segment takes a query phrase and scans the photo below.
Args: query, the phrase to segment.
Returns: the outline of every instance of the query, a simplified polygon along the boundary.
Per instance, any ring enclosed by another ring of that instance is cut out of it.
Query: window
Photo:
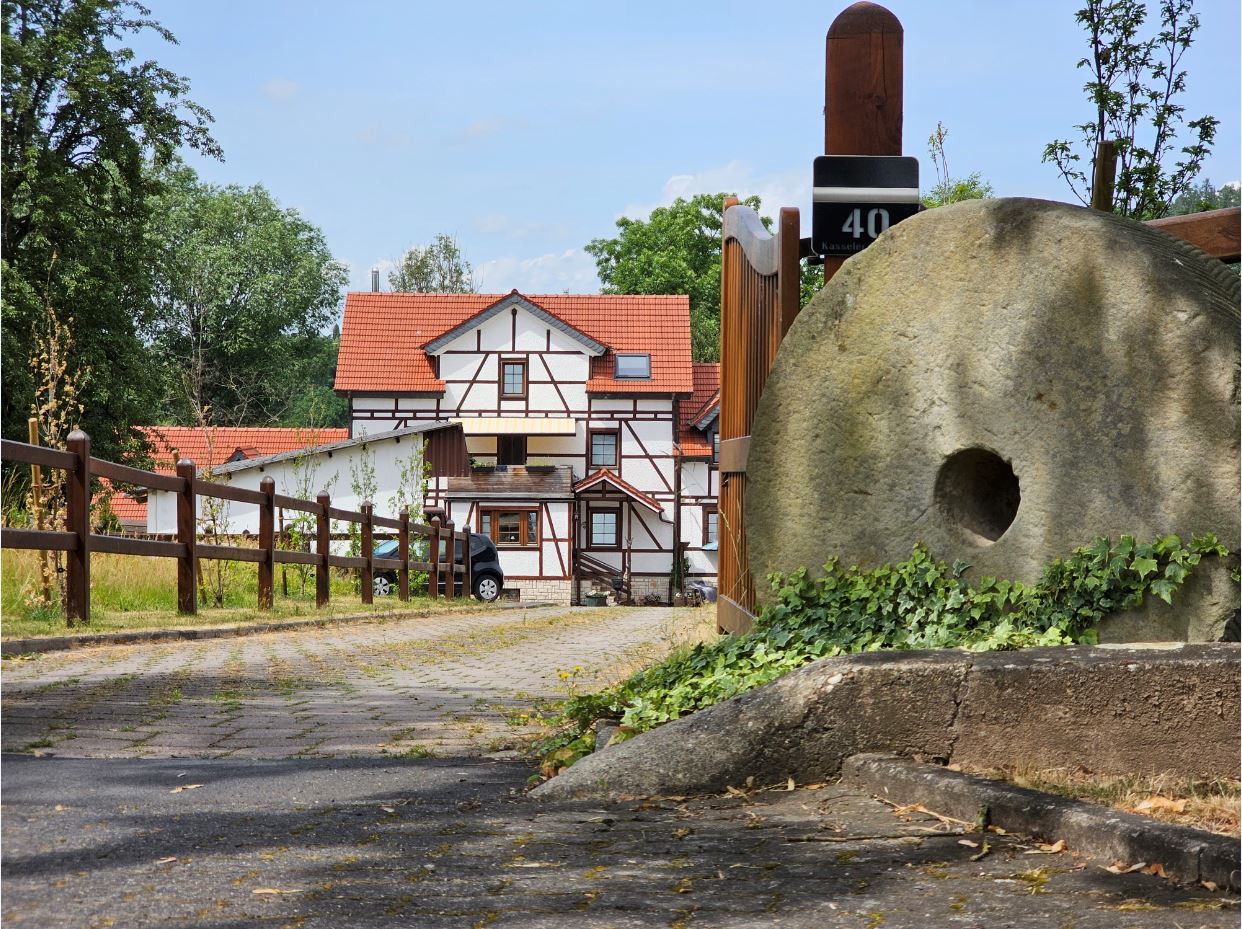
[[[615,377],[619,379],[625,378],[644,379],[651,378],[650,354],[617,354],[615,362]]]
[[[712,463],[714,464],[719,462],[720,441],[719,431],[714,431],[711,436],[712,448]]]
[[[590,469],[607,468],[617,469],[619,465],[619,432],[615,430],[590,430]]]
[[[527,362],[523,360],[502,360],[501,365],[501,399],[525,399],[527,392]]]
[[[527,436],[499,436],[497,447],[497,465],[504,465],[525,466],[527,459]]]
[[[718,512],[716,506],[704,506],[703,519],[703,540],[705,545],[718,541]]]
[[[590,512],[590,534],[589,545],[593,548],[619,548],[619,524],[620,510],[592,508]]]
[[[499,547],[534,547],[540,543],[538,509],[506,510],[480,510],[479,523],[479,532],[489,536]]]

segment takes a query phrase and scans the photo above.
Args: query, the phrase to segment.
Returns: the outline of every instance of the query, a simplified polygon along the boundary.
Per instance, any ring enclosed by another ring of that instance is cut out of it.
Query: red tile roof
[[[679,440],[682,455],[688,457],[711,457],[713,447],[707,436],[695,428],[695,423],[703,419],[712,408],[719,406],[719,363],[693,363],[693,395],[680,405],[680,435]]]
[[[348,439],[348,428],[210,427],[206,429],[188,426],[138,426],[150,443],[156,471],[171,473],[174,469],[173,450],[183,459],[190,459],[201,468],[224,464],[239,450],[246,458],[261,457],[315,445]]]
[[[211,427],[206,430],[199,427],[181,426],[145,426],[136,428],[149,440],[155,472],[170,473],[174,471],[173,449],[181,459],[188,458],[201,468],[223,464],[239,450],[246,459],[281,453],[308,446],[348,439],[348,428]],[[118,490],[112,494],[110,506],[123,525],[146,529],[147,503],[145,499],[136,499],[124,490]],[[100,481],[106,487],[110,482]]]
[[[605,295],[552,295],[522,295],[525,299],[613,350],[592,360],[587,390],[595,393],[650,394],[688,394],[693,390],[688,296]],[[336,390],[378,393],[418,392],[441,393],[445,385],[435,375],[423,346],[511,294],[427,294],[358,292],[347,294],[335,385]],[[652,357],[651,380],[617,379],[613,378],[613,352],[649,353]]]
[[[589,475],[573,486],[573,490],[576,494],[590,489],[602,483],[607,484],[629,497],[646,506],[656,513],[662,512],[664,508],[662,504],[623,480],[608,468],[602,468]]]

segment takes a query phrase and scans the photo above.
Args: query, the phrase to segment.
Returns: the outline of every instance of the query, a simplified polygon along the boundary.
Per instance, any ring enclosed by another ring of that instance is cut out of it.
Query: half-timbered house
[[[384,432],[428,420],[451,420],[462,424],[471,461],[469,475],[431,478],[426,505],[443,507],[451,520],[493,537],[500,551],[509,596],[576,603],[584,592],[619,576],[634,601],[671,597],[675,556],[684,558],[691,576],[714,578],[717,478],[714,449],[718,387],[717,366],[692,364],[688,300],[685,296],[524,295],[515,291],[502,295],[460,294],[348,293],[335,386],[349,400],[351,435]]]

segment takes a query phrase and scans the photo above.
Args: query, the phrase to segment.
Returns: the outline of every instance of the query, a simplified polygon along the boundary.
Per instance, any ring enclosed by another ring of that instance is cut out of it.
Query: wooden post
[[[463,525],[462,533],[464,537],[462,542],[464,567],[462,594],[467,600],[473,595],[471,547],[471,530],[468,522]]]
[[[1097,146],[1091,197],[1091,208],[1105,212],[1113,213],[1117,160],[1117,142],[1113,140],[1101,140]]]
[[[435,598],[440,596],[440,518],[437,516],[432,518],[430,524],[432,531],[430,537],[430,558],[431,570],[429,574],[429,596]]]
[[[179,559],[177,568],[178,612],[187,615],[197,614],[196,551],[196,499],[194,485],[196,467],[191,459],[182,459],[175,464],[176,475],[184,481],[184,485],[177,495],[176,505],[178,542],[184,546],[185,554]]]
[[[67,477],[66,512],[66,530],[77,535],[76,549],[67,553],[66,567],[65,607],[67,626],[90,623],[90,438],[85,432],[75,429],[67,437],[67,450],[77,457],[77,466]]]
[[[373,525],[372,521],[373,505],[370,501],[365,501],[360,505],[360,510],[363,515],[361,526],[361,556],[365,560],[365,564],[361,571],[361,595],[363,604],[372,604],[374,591],[373,546]]]
[[[827,32],[825,67],[825,155],[901,155],[903,119],[903,57],[904,31],[897,17],[881,5],[857,1],[838,15]],[[841,256],[831,256],[824,260],[824,279],[825,285],[847,259]]]
[[[258,567],[258,609],[270,609],[273,605],[273,597],[275,538],[275,507],[274,503],[275,483],[271,476],[265,476],[260,483],[260,492],[265,495],[265,500],[259,507],[259,546],[264,556]]]
[[[401,601],[409,601],[409,514],[408,509],[403,508],[398,516],[400,524],[398,538],[400,556],[402,564],[398,571],[398,594]]]
[[[321,491],[317,496],[318,509],[316,513],[316,549],[318,560],[316,567],[316,607],[321,608],[327,606],[330,598],[330,567],[329,563],[331,522],[329,517],[330,499],[328,492]]]
[[[457,596],[456,549],[455,523],[450,519],[446,525],[447,531],[446,555],[447,575],[445,589],[445,596],[451,599]]]
[[[32,507],[36,530],[44,530],[43,489],[42,468],[38,465],[31,465],[32,485]],[[50,579],[51,575],[48,566],[48,552],[40,549],[39,554],[41,599],[46,606],[52,603]],[[28,421],[28,429],[29,443],[36,446],[41,445],[37,417],[30,417]]]

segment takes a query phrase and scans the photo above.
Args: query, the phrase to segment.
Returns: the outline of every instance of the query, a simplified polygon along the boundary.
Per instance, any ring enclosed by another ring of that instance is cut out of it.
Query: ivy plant
[[[743,693],[819,658],[880,649],[958,648],[988,650],[1098,642],[1095,625],[1108,614],[1140,606],[1149,595],[1171,604],[1175,592],[1204,557],[1229,555],[1214,535],[1206,534],[1185,543],[1175,534],[1142,545],[1129,535],[1114,543],[1103,537],[1048,565],[1037,582],[1029,585],[987,576],[968,582],[966,561],[939,562],[919,543],[906,561],[865,570],[830,559],[819,577],[810,577],[805,569],[770,578],[775,601],[763,611],[750,634],[724,637],[675,654],[598,694],[574,696],[562,709],[563,729],[541,746],[548,754],[570,743],[580,746],[592,723],[599,718],[619,719],[624,738]]]

